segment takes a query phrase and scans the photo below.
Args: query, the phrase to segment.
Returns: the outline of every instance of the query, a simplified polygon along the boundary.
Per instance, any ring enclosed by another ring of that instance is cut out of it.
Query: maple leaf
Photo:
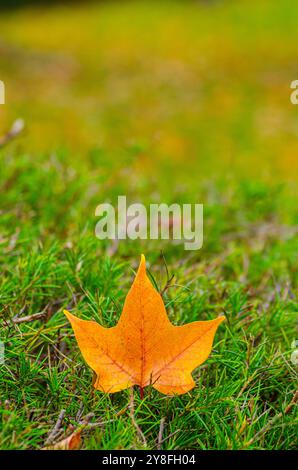
[[[93,321],[81,320],[65,310],[64,312],[71,324],[80,349],[87,364],[95,371],[97,378],[94,384],[95,388],[105,392],[112,393],[125,389],[134,385],[139,385],[141,389],[151,384],[157,390],[165,394],[182,394],[192,389],[195,385],[191,372],[206,360],[210,354],[214,336],[218,326],[226,318],[222,316],[210,321],[198,321],[181,326],[174,326],[168,318],[161,295],[155,290],[146,274],[146,267],[145,258],[142,254],[140,265],[132,286],[126,298],[123,310],[117,325],[108,329]]]

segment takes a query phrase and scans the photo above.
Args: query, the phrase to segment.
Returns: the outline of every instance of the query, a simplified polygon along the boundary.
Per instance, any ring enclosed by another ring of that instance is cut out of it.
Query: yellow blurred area
[[[26,132],[19,145],[27,152],[51,151],[64,147],[82,156],[95,146],[116,151],[136,145],[141,146],[143,156],[140,165],[152,170],[165,163],[181,171],[192,169],[195,175],[216,175],[227,172],[269,179],[297,179],[298,107],[290,102],[290,83],[298,77],[296,18],[298,6],[289,1],[275,2],[254,0],[241,2],[155,1],[84,2],[38,7],[34,6],[0,12],[0,78],[6,85],[6,105],[0,107],[0,134],[4,133],[15,119],[22,117],[26,124]]]

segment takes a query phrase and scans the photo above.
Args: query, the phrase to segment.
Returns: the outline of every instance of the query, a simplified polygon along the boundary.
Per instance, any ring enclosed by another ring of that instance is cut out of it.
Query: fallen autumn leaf
[[[161,393],[173,395],[186,393],[194,387],[195,383],[191,375],[192,371],[206,360],[210,354],[214,336],[218,326],[226,318],[222,316],[210,321],[198,321],[181,326],[175,326],[169,321],[161,295],[155,290],[146,274],[146,267],[145,258],[142,254],[140,265],[134,282],[126,298],[123,310],[117,325],[108,329],[93,321],[81,320],[65,310],[64,312],[72,325],[78,345],[87,364],[95,371],[97,378],[94,384],[95,388],[104,392],[113,393],[138,384],[141,390],[150,384]]]

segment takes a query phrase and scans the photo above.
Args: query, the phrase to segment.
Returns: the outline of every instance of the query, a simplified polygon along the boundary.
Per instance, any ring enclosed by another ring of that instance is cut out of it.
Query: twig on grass
[[[82,418],[79,423],[80,425],[85,426],[89,424],[90,424],[91,419],[93,419],[95,415],[93,412],[91,412],[89,413]]]
[[[105,424],[109,424],[111,422],[115,421],[115,419],[106,420],[104,421],[90,422],[95,416],[95,415],[92,411],[85,416],[81,419],[80,419],[78,428],[75,430],[81,432],[85,430],[89,430],[104,426]]]
[[[83,401],[80,401],[79,409],[76,415],[76,420],[79,421],[82,417],[82,416],[84,409],[84,405]]]
[[[163,438],[163,434],[165,423],[165,417],[161,418],[159,432],[158,436],[157,449],[160,450],[161,450],[161,447]]]
[[[50,433],[47,439],[46,438],[45,446],[52,444],[60,432],[60,430],[65,414],[66,410],[62,409],[60,412],[60,413],[54,427]]]
[[[110,420],[94,422],[93,423],[89,423],[85,424],[83,429],[89,430],[104,426],[105,425],[110,423],[116,421],[115,419],[110,419]]]
[[[6,145],[11,141],[18,137],[24,129],[25,125],[23,119],[17,119],[12,125],[10,129],[7,133],[2,136],[0,136],[0,148],[4,147]]]
[[[130,399],[128,408],[129,408],[130,413],[130,417],[133,425],[136,429],[138,435],[144,446],[147,446],[147,442],[145,436],[137,422],[135,416],[135,407],[134,400],[133,387],[131,387],[130,390]]]
[[[42,450],[51,450],[53,446],[53,450],[71,450],[79,448],[81,445],[81,437],[83,432],[91,430],[109,423],[114,420],[101,421],[95,422],[89,422],[96,416],[92,411],[80,419],[78,415],[77,416],[80,420],[75,424],[69,424],[65,433],[70,435],[67,437],[61,438],[65,431],[61,427],[65,414],[65,410],[61,410],[59,416],[55,425],[53,429],[50,433],[48,437]],[[82,407],[80,407],[79,413]]]
[[[178,429],[174,431],[160,441],[160,444],[162,444],[166,441],[168,440],[175,435],[181,431],[181,429]]]
[[[34,321],[38,319],[43,318],[46,316],[46,313],[43,311],[34,314],[22,317],[20,317],[16,316],[12,318],[12,322],[15,324],[17,324]]]

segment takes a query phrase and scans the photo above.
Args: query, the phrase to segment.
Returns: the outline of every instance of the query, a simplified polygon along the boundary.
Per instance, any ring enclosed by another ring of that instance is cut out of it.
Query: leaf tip
[[[71,320],[73,316],[68,310],[64,309],[63,312],[64,314],[71,323]]]
[[[226,320],[226,317],[223,315],[218,316],[215,320],[216,322],[216,330],[220,324]]]
[[[144,254],[141,254],[141,258],[139,267],[138,272],[139,275],[145,275],[146,273],[146,260]]]

